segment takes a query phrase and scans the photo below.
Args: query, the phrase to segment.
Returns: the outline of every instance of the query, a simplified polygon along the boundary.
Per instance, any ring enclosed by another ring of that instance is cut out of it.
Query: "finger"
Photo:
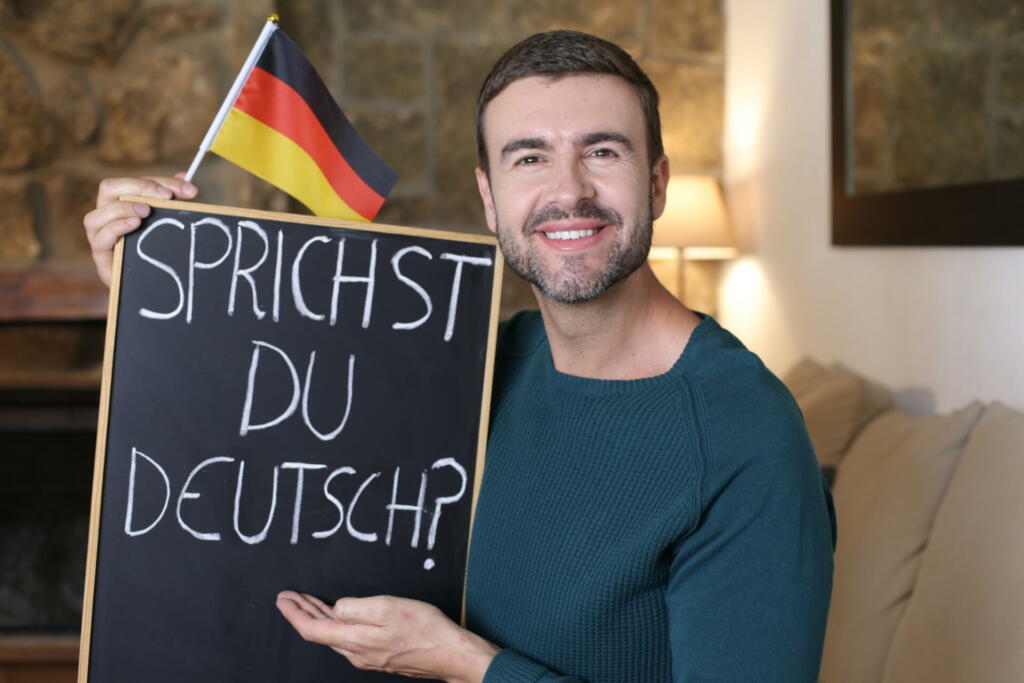
[[[337,646],[332,627],[339,626],[335,621],[312,616],[302,608],[297,601],[287,598],[279,598],[276,604],[279,610],[284,617],[304,640],[330,646]]]
[[[107,178],[100,182],[97,198],[97,208],[116,202],[121,195],[131,195],[167,199],[171,199],[174,195],[173,190],[150,178]]]
[[[332,610],[336,619],[345,623],[381,626],[387,622],[393,601],[392,596],[376,596],[365,598],[356,598],[348,597],[342,598],[335,602]]]
[[[118,219],[141,218],[148,216],[151,210],[149,205],[137,202],[116,201],[102,207],[96,208],[85,215],[83,222],[87,235],[91,241],[92,236],[108,224]]]
[[[312,595],[303,593],[302,596],[325,617],[333,620],[336,618],[331,609],[328,605],[318,598]]]
[[[127,234],[138,228],[141,220],[137,217],[130,217],[128,218],[116,220],[106,225],[99,231],[89,238],[90,244],[93,254],[106,254],[112,257],[112,251],[117,242],[122,236]]]
[[[299,602],[292,598],[279,596],[277,603],[277,607],[284,617],[300,635],[303,639],[331,647],[348,658],[354,648],[358,648],[366,636],[362,632],[365,627],[353,626],[342,624],[334,620],[312,615],[301,607]]]
[[[313,604],[308,601],[303,595],[291,591],[278,595],[278,601],[289,601],[295,605],[311,618],[322,619],[327,617]]]
[[[96,269],[101,281],[109,288],[112,276],[112,254],[106,254],[104,255],[93,253]]]
[[[146,176],[142,179],[152,181],[164,188],[171,191],[176,197],[188,199],[195,197],[198,192],[198,188],[192,183],[184,179],[184,174],[180,173],[172,177]]]

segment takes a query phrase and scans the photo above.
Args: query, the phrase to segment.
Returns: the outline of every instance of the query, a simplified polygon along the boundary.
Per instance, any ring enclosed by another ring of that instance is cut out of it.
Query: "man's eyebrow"
[[[587,146],[604,142],[615,142],[621,144],[628,150],[632,151],[633,147],[631,140],[621,133],[613,132],[595,132],[586,135],[581,138],[582,145]]]
[[[502,148],[500,156],[503,160],[515,152],[524,149],[534,149],[545,150],[549,149],[549,145],[541,138],[521,138],[509,142]]]

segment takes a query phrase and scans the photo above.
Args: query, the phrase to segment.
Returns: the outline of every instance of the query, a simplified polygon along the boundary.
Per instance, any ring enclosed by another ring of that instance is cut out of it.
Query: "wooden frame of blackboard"
[[[121,238],[114,249],[110,287],[93,479],[82,616],[78,676],[79,683],[88,683],[89,664],[100,528],[100,512],[102,508],[112,377],[114,361],[125,239]],[[252,219],[261,219],[372,232],[388,235],[399,235],[483,244],[497,246],[493,236],[403,226],[357,222],[311,216],[134,196],[121,196],[121,200],[147,204],[155,208],[177,209]],[[484,380],[481,397],[480,417],[469,527],[470,541],[484,468],[489,421],[497,326],[500,307],[503,261],[500,249],[495,249],[495,255],[485,360]],[[464,588],[461,620],[465,624]]]

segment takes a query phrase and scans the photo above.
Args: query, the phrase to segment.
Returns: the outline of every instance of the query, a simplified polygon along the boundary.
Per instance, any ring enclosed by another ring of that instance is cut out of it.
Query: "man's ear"
[[[662,155],[652,167],[651,178],[652,220],[659,218],[663,212],[666,204],[667,192],[667,186],[670,174],[670,166],[668,156]]]
[[[478,188],[484,207],[487,224],[489,229],[492,233],[496,233],[496,212],[490,185],[489,179],[486,172],[481,167],[476,167],[475,172]]]

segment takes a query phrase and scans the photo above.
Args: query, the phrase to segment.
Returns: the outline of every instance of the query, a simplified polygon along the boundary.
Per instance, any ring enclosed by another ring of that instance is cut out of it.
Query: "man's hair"
[[[476,114],[476,139],[481,169],[489,173],[487,152],[484,140],[483,116],[488,103],[514,81],[532,76],[548,76],[555,80],[570,75],[611,75],[620,77],[629,83],[638,95],[645,120],[649,161],[652,166],[664,152],[661,135],[658,92],[648,77],[625,51],[613,43],[589,34],[566,30],[556,30],[532,35],[510,48],[497,62],[483,84],[478,99]]]

